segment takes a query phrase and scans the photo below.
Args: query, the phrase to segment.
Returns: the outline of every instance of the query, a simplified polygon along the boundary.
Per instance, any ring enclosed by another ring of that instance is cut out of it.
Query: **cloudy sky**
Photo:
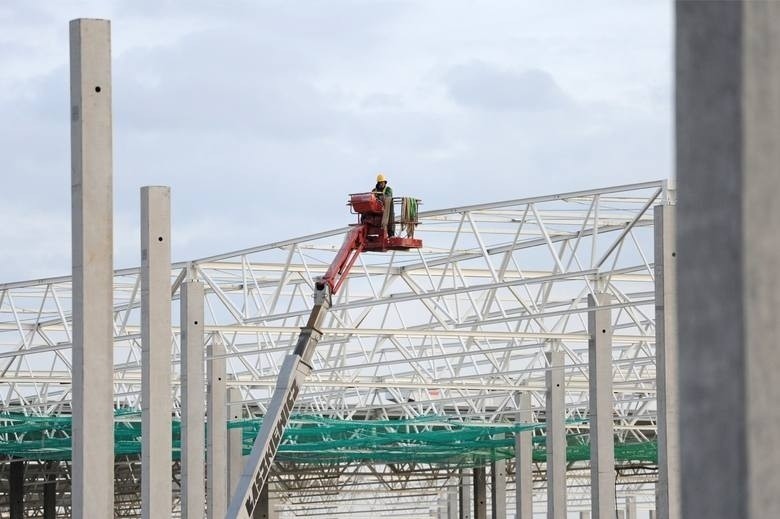
[[[8,0],[0,3],[0,160],[3,182],[0,191],[0,282],[70,274],[70,202],[68,21],[79,16],[112,19],[114,114],[115,258],[117,268],[139,264],[139,186],[168,185],[173,188],[173,260],[192,259],[349,224],[344,194],[369,189],[378,170],[386,173],[397,195],[417,195],[431,209],[669,177],[672,164],[672,5],[662,0],[611,1],[465,0],[416,1],[166,0],[91,1]]]

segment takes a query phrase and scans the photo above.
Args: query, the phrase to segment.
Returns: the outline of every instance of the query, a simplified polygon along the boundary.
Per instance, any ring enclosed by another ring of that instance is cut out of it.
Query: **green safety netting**
[[[482,465],[490,461],[514,457],[514,441],[511,435],[522,430],[543,429],[545,424],[526,424],[467,422],[440,416],[429,416],[412,419],[382,420],[344,420],[302,415],[292,417],[276,460],[312,463],[337,463],[361,462],[384,463],[423,463],[465,466]],[[26,416],[20,413],[0,413],[0,456],[40,460],[69,460],[71,456],[71,416]],[[114,431],[116,455],[141,455],[141,427],[140,412],[124,411],[116,414]],[[657,463],[657,449],[655,441],[616,443],[615,460],[622,461]],[[590,455],[587,435],[568,435],[567,461],[588,460]],[[244,452],[248,453],[261,423],[261,418],[231,421],[227,427],[242,429]],[[543,435],[535,435],[533,443],[533,460],[544,463],[546,455]],[[173,421],[173,458],[178,460],[180,452],[180,421]]]

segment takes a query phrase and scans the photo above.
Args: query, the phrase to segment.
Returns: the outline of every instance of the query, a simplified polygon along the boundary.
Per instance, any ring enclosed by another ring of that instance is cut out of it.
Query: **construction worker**
[[[394,236],[395,232],[394,213],[394,209],[392,200],[393,194],[392,188],[388,185],[387,178],[381,173],[376,176],[376,184],[372,192],[384,205],[384,211],[382,225],[387,231],[388,236]]]

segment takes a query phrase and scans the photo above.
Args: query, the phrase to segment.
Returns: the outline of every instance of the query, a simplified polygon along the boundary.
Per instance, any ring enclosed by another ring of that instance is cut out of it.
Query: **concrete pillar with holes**
[[[26,462],[22,460],[12,460],[9,464],[8,494],[9,502],[9,514],[10,519],[22,519],[25,517],[24,506],[24,490],[25,468]]]
[[[231,497],[241,476],[243,468],[243,440],[242,436],[243,432],[242,428],[233,427],[228,430],[228,470],[229,478],[228,485],[229,491],[228,495]],[[229,416],[227,421],[236,421],[242,419],[241,391],[235,387],[228,388]]]
[[[678,376],[676,266],[675,219],[675,206],[668,204],[654,207],[654,222],[656,326],[656,354],[658,450],[658,479],[656,496],[657,500],[656,506],[661,519],[681,519],[679,448],[679,392],[677,380]]]
[[[77,19],[70,22],[70,91],[71,159],[73,338],[72,392],[72,516],[77,519],[113,516],[114,450],[113,419],[113,214],[110,21],[94,19]]]
[[[467,469],[462,469],[458,472],[460,473],[459,484],[459,519],[472,519],[473,515],[472,492],[472,478]]]
[[[487,519],[487,485],[486,468],[483,466],[473,468],[473,498],[474,496],[473,505],[474,510],[473,519]]]
[[[491,519],[506,519],[506,460],[497,460],[491,463]]]
[[[447,519],[459,519],[459,488],[458,486],[459,480],[453,485],[450,479],[449,485],[447,489]]]
[[[204,333],[204,287],[202,282],[188,278],[180,286],[181,365],[181,481],[182,519],[203,519],[205,507],[205,438],[203,425],[205,420]]]
[[[547,519],[566,519],[566,438],[565,415],[564,360],[564,353],[560,351],[552,351],[545,354],[549,365],[546,374],[546,439],[547,459],[546,463],[547,475]]]
[[[56,506],[57,477],[60,466],[59,462],[47,462],[46,465],[45,483],[43,485],[43,519],[56,519],[57,511]]]
[[[532,470],[533,466],[532,453],[532,430],[523,430],[515,434],[515,448],[516,504],[515,515],[516,519],[533,519],[533,487]],[[531,392],[516,392],[514,396],[517,410],[516,419],[517,424],[530,424],[533,419],[531,404]]]
[[[226,400],[226,371],[225,348],[220,336],[216,334],[211,338],[207,353],[207,455],[207,519],[223,519],[227,508],[227,435],[226,421],[227,417]]]
[[[636,496],[625,496],[625,519],[637,519],[637,511]]]
[[[776,382],[780,367],[780,319],[776,316],[780,301],[780,246],[775,233],[780,227],[780,141],[780,1],[745,1],[741,2],[676,2],[676,160],[678,196],[677,218],[680,422],[680,477],[682,492],[682,517],[715,519],[780,517],[780,450],[776,446],[780,419],[780,386]]]
[[[615,504],[615,476],[613,410],[614,406],[612,384],[612,333],[611,310],[605,307],[611,303],[611,297],[603,292],[588,296],[589,366],[589,408],[590,440],[591,504],[594,519],[614,519]]]
[[[141,395],[142,415],[142,472],[141,483],[142,517],[148,519],[170,516],[172,504],[172,454],[171,411],[172,407],[171,390],[171,301],[170,188],[163,186],[147,186],[141,188],[141,315],[142,373]]]
[[[253,513],[252,519],[278,519],[278,513],[275,507],[275,501],[271,495],[268,482],[267,481],[260,493],[257,504]]]

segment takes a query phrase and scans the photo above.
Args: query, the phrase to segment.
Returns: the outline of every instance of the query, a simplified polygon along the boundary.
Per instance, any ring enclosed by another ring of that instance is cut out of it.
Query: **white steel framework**
[[[313,359],[314,370],[299,399],[296,411],[346,419],[413,417],[435,414],[482,422],[513,421],[516,414],[515,393],[529,390],[536,418],[543,417],[547,350],[565,352],[566,418],[585,419],[588,413],[588,295],[609,294],[612,321],[616,440],[654,440],[656,427],[653,232],[653,207],[673,198],[663,181],[645,183],[421,212],[423,250],[363,254],[335,299],[323,327],[324,336]],[[312,305],[313,279],[327,269],[345,234],[347,227],[173,265],[170,278],[175,317],[182,280],[198,279],[205,285],[205,344],[224,343],[228,386],[238,389],[246,416],[262,414],[271,394],[282,359],[292,349]],[[0,409],[36,415],[69,414],[71,397],[71,277],[0,284]],[[370,513],[438,517],[439,505],[456,482],[454,470],[413,464],[404,467],[365,464],[321,466],[279,464],[270,489],[282,517]],[[139,409],[141,373],[140,281],[139,268],[118,270],[114,277],[114,400],[116,409]],[[126,459],[117,470],[117,498],[117,515],[134,516],[139,512],[140,492],[135,500],[139,459]],[[618,474],[619,491],[639,496],[640,507],[652,503],[655,473],[633,466]],[[568,472],[568,509],[575,511],[590,503],[587,465],[578,464]],[[180,329],[175,319],[172,335],[174,374],[174,415],[179,415]],[[507,496],[514,496],[514,466],[508,462]],[[587,423],[570,423],[568,433],[587,432]],[[543,472],[537,472],[537,499],[544,496]],[[64,490],[58,502],[67,511],[69,497]]]

